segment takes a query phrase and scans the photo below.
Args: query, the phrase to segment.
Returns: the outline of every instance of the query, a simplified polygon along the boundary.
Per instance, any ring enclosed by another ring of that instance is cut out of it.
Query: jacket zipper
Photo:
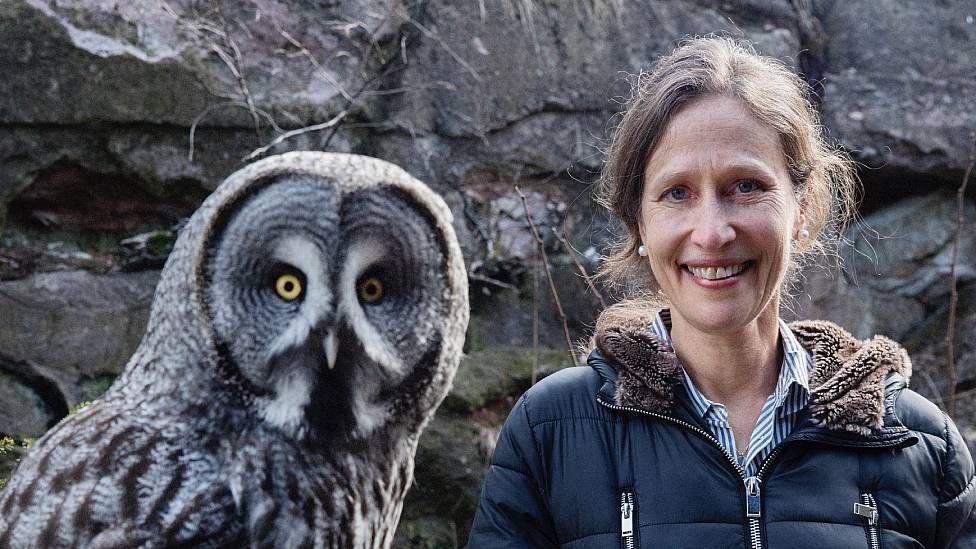
[[[880,549],[880,536],[878,522],[879,516],[877,504],[873,494],[869,493],[861,493],[861,503],[854,503],[854,514],[863,518],[865,522],[865,532],[870,549]]]
[[[676,418],[637,408],[616,405],[608,403],[599,398],[596,400],[603,406],[613,410],[633,412],[657,418],[678,425],[694,432],[713,444],[725,457],[742,479],[745,489],[746,496],[745,515],[748,524],[750,549],[763,549],[761,531],[761,485],[764,478],[764,474],[783,448],[785,441],[776,447],[764,460],[756,476],[750,477],[734,457],[722,446],[721,442],[710,433],[692,424]]]
[[[636,545],[635,522],[635,516],[636,508],[634,492],[626,490],[621,492],[621,536],[623,549],[634,549]]]

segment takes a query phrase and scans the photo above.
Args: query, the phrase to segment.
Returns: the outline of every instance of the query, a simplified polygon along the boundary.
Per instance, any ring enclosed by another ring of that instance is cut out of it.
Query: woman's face
[[[647,249],[650,266],[675,315],[701,331],[712,333],[730,332],[742,328],[761,315],[778,315],[778,289],[787,269],[791,241],[803,224],[777,133],[756,120],[738,99],[722,96],[705,96],[683,107],[671,121],[646,166],[639,227],[642,242]]]

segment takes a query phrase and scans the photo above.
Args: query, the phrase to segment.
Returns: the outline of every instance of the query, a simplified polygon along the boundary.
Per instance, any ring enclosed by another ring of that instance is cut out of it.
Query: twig
[[[559,230],[553,227],[552,229],[553,233],[567,251],[586,283],[591,292],[599,301],[602,309],[606,309],[607,305],[604,298],[594,285],[591,278],[584,267],[578,259],[576,250],[569,243],[560,232]]]
[[[256,149],[243,158],[244,161],[249,161],[258,156],[263,154],[276,145],[292,137],[306,133],[327,129],[336,125],[349,113],[346,109],[328,121],[318,124],[288,131],[278,136],[266,145]]]
[[[956,231],[953,248],[952,259],[950,265],[950,277],[951,293],[949,309],[947,343],[948,351],[947,355],[949,382],[947,405],[947,411],[951,416],[954,412],[956,393],[957,375],[954,358],[954,337],[958,299],[956,272],[956,266],[964,224],[965,198],[965,191],[976,160],[976,131],[970,133],[971,146],[968,165],[963,176],[962,182],[957,191],[958,208],[957,212]]]
[[[355,99],[342,87],[341,83],[334,79],[317,60],[311,52],[299,41],[286,31],[276,24],[275,25],[276,29],[280,35],[300,51],[303,55],[315,69],[320,76],[328,83],[335,87],[340,94],[350,103]]]
[[[392,72],[395,66],[391,58],[383,65],[383,69],[379,71],[371,77],[365,79],[361,86],[355,91],[347,102],[345,110],[350,111],[358,102],[360,97],[365,94],[370,86],[375,82],[383,82]],[[326,150],[339,129],[339,126],[334,126],[330,132],[322,145],[322,149]],[[406,47],[401,39],[400,48]]]
[[[236,42],[229,31],[228,23],[224,14],[221,0],[213,1],[220,24],[221,31],[220,36],[224,43],[224,47],[230,49],[230,54],[225,50],[216,46],[215,44],[211,44],[211,48],[216,52],[230,69],[237,81],[239,89],[251,115],[256,135],[260,135],[260,122],[252,96],[249,90],[244,72],[244,65],[243,56]]]
[[[451,48],[446,41],[437,34],[414,19],[404,10],[398,8],[397,15],[414,26],[426,36],[434,40],[457,62],[465,69],[469,72],[475,81],[481,83],[482,79],[476,70]]]
[[[521,191],[519,187],[515,185],[515,190],[522,202],[524,213],[532,234],[536,242],[542,258],[546,276],[558,313],[560,317],[570,359],[570,364],[575,366],[576,362],[567,322],[552,275],[551,268],[545,249],[544,242],[541,238],[535,225],[531,218],[525,195]]]
[[[388,75],[391,69],[388,64],[384,69],[366,80],[354,93],[350,94],[337,85],[340,93],[346,101],[345,108],[335,117],[326,122],[293,130],[280,135],[266,145],[252,152],[245,157],[246,161],[262,154],[275,145],[296,135],[309,132],[332,128],[320,147],[323,150],[327,150],[339,127],[338,123],[349,114],[358,103],[361,96],[363,96],[374,82],[380,81]],[[284,30],[279,28],[279,32],[294,45],[306,52],[306,56],[321,73],[325,75],[325,71],[303,45],[289,35]]]
[[[513,290],[517,290],[517,286],[483,275],[471,272],[467,274],[469,279],[496,286],[504,289]]]
[[[260,135],[260,122],[259,111],[254,102],[248,87],[244,70],[243,54],[230,33],[227,19],[224,15],[220,0],[211,0],[211,5],[219,21],[217,23],[201,18],[190,19],[178,12],[164,0],[158,0],[162,10],[175,19],[181,26],[194,35],[205,42],[207,47],[217,55],[231,73],[237,82],[239,92],[243,98],[243,102],[251,116],[256,134]],[[214,41],[211,36],[217,37],[221,43]]]
[[[532,271],[533,275],[532,314],[532,343],[533,345],[531,377],[530,386],[536,385],[538,375],[539,335],[539,317],[538,298],[539,286],[538,282],[539,276],[539,261],[534,262]]]
[[[350,113],[359,104],[361,96],[368,95],[369,87],[378,81],[382,82],[390,73],[392,69],[392,61],[386,64],[383,69],[372,76],[364,80],[361,86],[351,94],[340,88],[340,93],[346,101],[344,109],[335,117],[326,122],[290,131],[278,136],[268,144],[254,151],[245,157],[245,161],[261,155],[275,145],[289,138],[299,134],[331,128],[321,145],[320,150],[327,150],[330,144],[340,127],[338,123]],[[325,76],[325,71],[303,45],[289,35],[284,30],[279,28],[279,33],[297,47],[301,48],[305,52],[308,59]]]

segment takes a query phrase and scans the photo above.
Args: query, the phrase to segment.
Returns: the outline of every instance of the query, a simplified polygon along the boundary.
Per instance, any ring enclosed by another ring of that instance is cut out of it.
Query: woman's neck
[[[709,400],[733,406],[746,401],[763,401],[774,391],[782,361],[779,342],[777,306],[772,302],[764,313],[740,330],[721,333],[707,333],[697,329],[672,310],[672,325],[670,334],[676,354],[696,386]]]

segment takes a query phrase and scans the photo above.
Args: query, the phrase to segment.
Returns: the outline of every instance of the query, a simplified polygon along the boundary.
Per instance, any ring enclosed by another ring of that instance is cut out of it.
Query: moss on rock
[[[462,412],[470,412],[478,409],[493,401],[508,395],[524,392],[531,384],[534,368],[536,368],[536,378],[540,379],[551,373],[568,365],[569,359],[565,350],[492,347],[469,353],[463,359],[455,378],[452,390],[445,401],[445,406],[450,410]]]

